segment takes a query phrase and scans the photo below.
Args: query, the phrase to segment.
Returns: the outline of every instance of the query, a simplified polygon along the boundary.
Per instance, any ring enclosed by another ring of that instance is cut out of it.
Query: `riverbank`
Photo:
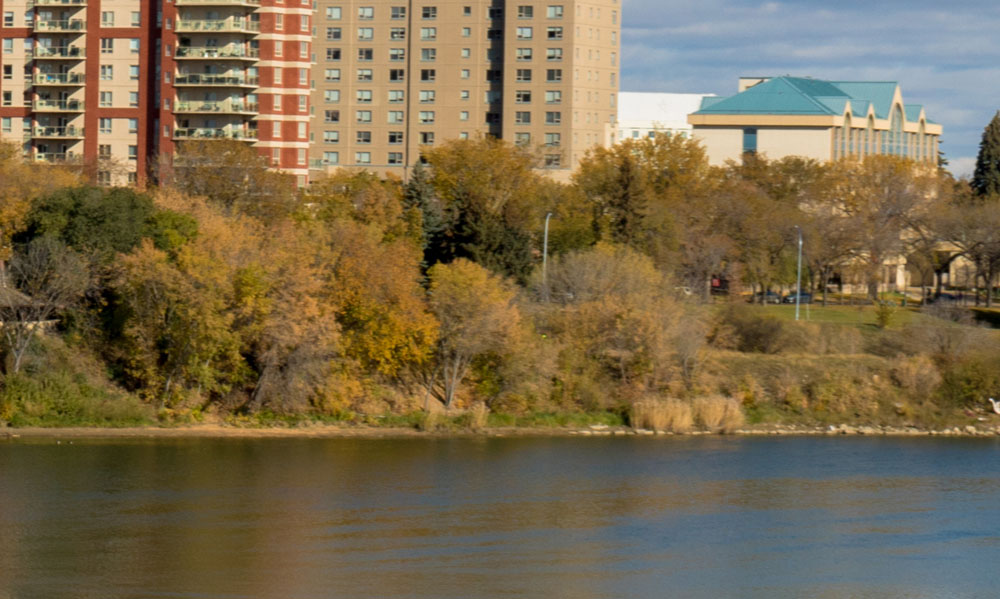
[[[584,427],[489,427],[477,430],[422,431],[413,428],[321,425],[285,427],[245,427],[207,424],[170,427],[131,427],[113,428],[91,427],[69,427],[61,428],[33,427],[0,429],[0,439],[37,438],[53,439],[120,438],[350,438],[367,439],[390,438],[452,438],[534,436],[559,437],[661,436],[702,436],[723,434],[704,431],[694,431],[679,433],[638,429],[622,426],[595,425]],[[744,427],[724,434],[734,436],[909,436],[1000,437],[1000,416],[996,424],[989,423],[933,429],[910,427],[850,425],[844,424],[821,427],[768,425]]]

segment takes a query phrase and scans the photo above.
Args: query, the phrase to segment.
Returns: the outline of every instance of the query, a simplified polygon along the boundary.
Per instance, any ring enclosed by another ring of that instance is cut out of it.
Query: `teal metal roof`
[[[697,114],[764,114],[797,115],[841,115],[849,105],[852,116],[866,117],[870,104],[878,118],[887,118],[898,83],[892,82],[835,82],[806,78],[785,76],[770,79],[727,98],[712,98],[712,102],[704,102]]]
[[[906,120],[915,122],[919,120],[920,114],[923,107],[922,105],[914,104],[908,104],[904,106],[904,111]]]

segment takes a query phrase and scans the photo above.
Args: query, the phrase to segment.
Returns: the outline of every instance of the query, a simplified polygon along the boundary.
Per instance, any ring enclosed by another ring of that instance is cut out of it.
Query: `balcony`
[[[33,77],[34,85],[39,86],[70,86],[83,85],[85,81],[85,75],[82,73],[38,73]]]
[[[87,0],[27,0],[27,7],[30,8],[34,6],[61,6],[84,7],[87,5]]]
[[[233,139],[243,141],[255,142],[257,138],[257,131],[254,129],[249,129],[203,128],[178,128],[174,130],[173,138],[176,140],[184,140]]]
[[[237,6],[260,7],[260,0],[176,0],[176,6]]]
[[[86,31],[86,21],[81,19],[72,19],[70,20],[38,20],[34,22],[34,31],[37,33],[49,32],[60,33],[82,33]]]
[[[178,113],[196,114],[200,113],[211,114],[256,114],[258,111],[258,104],[249,102],[227,100],[225,101],[213,101],[177,102],[174,111]]]
[[[213,87],[257,87],[259,81],[259,77],[199,74],[182,74],[175,76],[174,85],[180,87],[186,86]]]
[[[175,59],[218,59],[249,60],[254,61],[259,58],[259,50],[255,48],[251,49],[230,49],[210,47],[177,47],[175,53]]]
[[[84,135],[84,127],[63,126],[61,127],[34,127],[30,132],[31,137],[38,139],[43,138],[74,139],[83,139]]]
[[[259,33],[261,23],[244,19],[219,19],[217,20],[178,20],[176,27],[177,33],[194,33],[203,32],[207,33],[226,32],[246,33],[253,34]]]
[[[78,157],[72,153],[35,153],[32,158],[35,162],[48,163],[63,163],[72,161]]]
[[[84,112],[84,102],[79,100],[35,100],[33,103],[33,111],[38,112]]]
[[[85,48],[72,46],[64,47],[52,47],[36,46],[33,50],[32,56],[36,59],[53,59],[57,60],[61,59],[78,60],[85,58]]]

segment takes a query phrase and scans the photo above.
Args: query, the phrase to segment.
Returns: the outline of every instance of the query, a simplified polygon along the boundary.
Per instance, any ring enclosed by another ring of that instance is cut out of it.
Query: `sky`
[[[924,0],[831,0],[761,1],[739,0],[623,0],[621,91],[735,94],[738,77],[790,75],[832,80],[898,81],[905,104],[924,104],[928,120],[943,124],[941,148],[955,176],[971,175],[983,129],[1000,107],[1000,2],[975,0],[928,1]]]

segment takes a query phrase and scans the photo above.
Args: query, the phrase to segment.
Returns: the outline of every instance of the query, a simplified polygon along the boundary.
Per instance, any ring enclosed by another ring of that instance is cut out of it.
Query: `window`
[[[100,80],[113,80],[113,65],[100,65]]]
[[[138,118],[128,118],[128,133],[138,133]]]
[[[3,49],[3,53],[8,54],[13,53],[13,44],[14,40],[11,38],[7,38],[2,40]]]
[[[420,132],[419,137],[419,143],[425,145],[429,145],[434,143],[434,132]]]
[[[421,61],[436,61],[436,48],[421,48]]]
[[[515,134],[514,141],[516,145],[524,146],[530,144],[530,133],[524,132],[519,132]]]
[[[544,164],[545,168],[561,168],[561,156],[558,154],[546,154],[544,157]]]
[[[617,11],[612,11],[612,20],[611,18],[612,24],[617,24]]]
[[[110,144],[100,144],[98,147],[98,157],[101,159],[110,159],[112,156],[112,150]]]
[[[114,27],[114,12],[110,11],[101,12],[101,27]]]
[[[13,65],[5,64],[3,67],[3,80],[13,80]]]
[[[545,123],[548,125],[556,125],[561,123],[561,112],[546,112],[546,118]]]
[[[460,52],[460,54],[461,58],[466,59],[471,57],[471,49],[469,48],[462,48]]]
[[[139,27],[141,23],[141,13],[138,11],[132,11],[130,14],[130,23],[132,27]]]
[[[561,133],[545,133],[545,145],[547,146],[556,147],[561,145]]]
[[[388,134],[388,143],[393,145],[402,144],[403,142],[403,132],[399,131],[389,131]]]
[[[361,123],[370,123],[372,120],[372,111],[368,110],[357,110],[356,113],[356,122]]]
[[[550,40],[559,40],[563,39],[563,27],[547,27],[547,38]]]
[[[467,111],[460,111],[460,121],[468,121],[469,119],[469,112]]]
[[[367,81],[373,81],[373,70],[368,68],[357,69],[357,80],[362,82]]]
[[[372,139],[370,131],[356,131],[356,143],[363,144],[370,144]]]
[[[369,41],[373,40],[374,29],[370,27],[359,27],[358,30],[358,41]]]
[[[390,40],[400,41],[406,39],[406,29],[402,27],[394,27],[390,29]]]
[[[389,82],[400,82],[405,80],[405,69],[390,69],[389,74]]]
[[[112,120],[109,118],[99,118],[98,121],[99,133],[108,134],[112,133]]]
[[[372,103],[372,90],[356,90],[356,102],[361,103]]]
[[[528,61],[532,60],[532,48],[516,48],[516,60],[521,61]]]
[[[327,103],[336,103],[340,101],[340,90],[324,90],[324,101]]]
[[[468,69],[461,69],[460,74],[461,78],[464,79],[469,79],[470,77],[470,70]]]
[[[471,16],[472,12],[472,7],[470,6],[464,6],[463,9],[463,15],[466,16]]]
[[[129,75],[130,79],[135,81],[139,80],[139,75],[140,71],[138,65],[130,65],[129,70]]]
[[[339,152],[323,152],[323,160],[324,164],[333,165],[339,163]]]
[[[310,32],[310,19],[308,15],[300,15],[300,32]]]
[[[128,158],[131,160],[136,160],[138,153],[138,145],[128,145]]]
[[[489,90],[485,92],[484,98],[484,102],[488,104],[497,103],[501,102],[502,96],[502,92],[498,90]]]
[[[467,27],[462,27],[461,32],[462,37],[470,37],[471,35],[471,28]]]
[[[547,82],[558,82],[562,81],[562,69],[547,69]]]
[[[373,61],[373,48],[359,48],[358,51],[358,61]]]
[[[436,77],[436,71],[433,69],[421,69],[421,80],[426,82],[435,81]]]
[[[324,73],[325,81],[330,82],[339,82],[341,79],[341,73],[340,69],[325,69]]]
[[[533,6],[518,6],[517,13],[519,19],[529,19],[533,17]]]
[[[355,152],[355,164],[371,164],[371,152]]]
[[[502,39],[503,35],[503,31],[500,29],[489,29],[487,32],[487,38],[490,40],[498,40]]]
[[[491,7],[488,11],[488,17],[491,19],[503,19],[503,9],[500,7]]]
[[[422,19],[436,19],[437,15],[437,8],[433,6],[427,6],[422,8],[421,15]]]
[[[404,90],[388,90],[388,103],[402,103],[404,100]]]
[[[532,39],[533,35],[533,31],[532,27],[516,27],[516,38],[519,40],[528,40]]]
[[[388,123],[392,124],[396,124],[403,123],[403,111],[388,111]]]
[[[308,85],[309,77],[309,69],[299,68],[299,85],[304,86]]]
[[[406,18],[406,7],[395,6],[391,8],[391,19],[399,20]]]
[[[333,130],[325,130],[323,134],[323,139],[324,143],[339,143],[339,131]]]
[[[342,8],[336,6],[326,7],[326,18],[330,20],[340,20],[342,17]]]
[[[419,111],[419,122],[422,124],[433,124],[435,121],[435,111]]]
[[[136,38],[129,38],[129,50],[131,54],[138,54],[140,51],[140,40]]]
[[[516,111],[515,114],[515,124],[519,124],[523,125],[531,123],[531,113],[527,111]]]
[[[2,91],[2,106],[12,106],[13,100],[13,95],[12,91]]]
[[[113,53],[113,38],[101,38],[100,43],[100,52],[103,54],[109,54]]]
[[[363,20],[369,20],[374,19],[374,7],[358,7],[358,19]]]
[[[743,128],[743,153],[755,154],[757,150],[757,128]]]
[[[563,48],[547,48],[547,60],[552,61],[561,61],[563,57]]]
[[[421,30],[421,40],[436,40],[437,36],[437,31],[436,27],[422,27]]]
[[[521,82],[529,82],[532,80],[531,73],[531,69],[516,69],[516,81]]]
[[[324,113],[324,122],[329,123],[336,123],[340,122],[340,110],[326,110]]]
[[[399,165],[403,163],[403,154],[400,152],[388,152],[388,164],[393,165]]]
[[[391,48],[389,51],[389,60],[394,62],[398,62],[405,61],[405,49],[401,48]]]
[[[3,27],[14,27],[14,12],[9,11],[3,13]]]
[[[326,27],[326,41],[338,41],[342,39],[342,31],[340,27]]]
[[[488,124],[499,125],[501,122],[501,118],[499,113],[491,112],[487,112],[485,116],[485,122]]]
[[[326,61],[341,61],[341,48],[327,48],[326,53]]]
[[[556,90],[554,91],[545,91],[545,99],[546,103],[551,104],[557,104],[561,103],[562,95],[561,91]]]
[[[136,91],[129,91],[129,107],[139,107],[139,93]]]
[[[524,104],[531,103],[531,92],[527,90],[520,90],[515,92],[515,102],[519,104]]]
[[[563,18],[563,5],[548,5],[547,8],[547,18],[552,19],[559,19]]]
[[[421,90],[419,93],[419,99],[421,103],[431,103],[435,101],[435,90]]]

